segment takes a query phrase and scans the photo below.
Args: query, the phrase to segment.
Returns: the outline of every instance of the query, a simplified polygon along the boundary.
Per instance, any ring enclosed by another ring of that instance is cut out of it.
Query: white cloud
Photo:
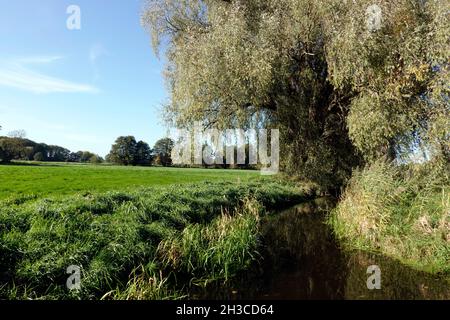
[[[60,60],[63,58],[60,56],[37,56],[33,57],[27,57],[16,59],[15,60],[16,63],[21,64],[46,64],[51,63],[58,60]]]
[[[98,89],[90,85],[77,83],[54,77],[49,76],[32,70],[25,65],[30,64],[41,64],[50,63],[62,58],[58,56],[51,56],[47,57],[32,57],[16,59],[15,61],[1,65],[0,66],[0,85],[19,89],[39,94],[52,93],[94,93],[98,92]]]

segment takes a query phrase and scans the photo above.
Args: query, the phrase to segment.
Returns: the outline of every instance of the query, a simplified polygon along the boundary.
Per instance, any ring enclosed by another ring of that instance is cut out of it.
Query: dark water
[[[212,299],[270,299],[297,300],[320,299],[450,299],[450,283],[438,277],[412,269],[384,256],[359,251],[345,252],[341,250],[330,229],[324,222],[327,213],[333,206],[332,200],[320,199],[310,203],[303,204],[267,218],[263,224],[263,260],[233,282],[225,284],[214,284],[194,295],[193,298]],[[367,268],[372,265],[379,266],[381,273],[381,289],[368,290],[367,285]]]

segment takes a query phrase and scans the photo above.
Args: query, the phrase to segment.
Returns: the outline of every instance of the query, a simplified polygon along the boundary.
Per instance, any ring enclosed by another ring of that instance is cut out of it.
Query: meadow
[[[144,167],[109,166],[105,165],[88,165],[57,163],[24,163],[0,166],[0,200],[11,196],[28,195],[34,194],[39,197],[44,196],[62,196],[82,192],[101,192],[119,190],[123,191],[142,186],[159,186],[188,183],[198,183],[206,181],[246,181],[252,179],[262,179],[259,171],[241,170],[208,169],[182,168]]]
[[[301,202],[308,198],[308,194],[295,185],[273,178],[261,177],[257,171],[216,170],[63,165],[12,165],[0,167],[1,182],[0,217],[0,298],[16,299],[176,299],[189,296],[190,287],[230,279],[259,259],[260,219],[271,210]],[[81,289],[69,290],[66,282],[69,276],[66,271],[72,265],[81,269]]]

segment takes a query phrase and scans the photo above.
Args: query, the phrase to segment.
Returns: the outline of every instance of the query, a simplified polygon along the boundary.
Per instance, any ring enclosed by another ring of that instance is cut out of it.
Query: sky
[[[14,130],[25,130],[30,140],[63,146],[73,151],[86,150],[105,156],[118,136],[131,135],[152,145],[168,133],[161,119],[161,107],[168,99],[162,73],[164,63],[153,54],[150,38],[140,24],[140,15],[144,0],[41,0],[37,1],[23,0],[0,0],[0,125],[2,129],[0,136]],[[80,8],[80,20],[73,15],[77,11],[67,10],[72,4]],[[76,28],[79,20],[81,29]]]

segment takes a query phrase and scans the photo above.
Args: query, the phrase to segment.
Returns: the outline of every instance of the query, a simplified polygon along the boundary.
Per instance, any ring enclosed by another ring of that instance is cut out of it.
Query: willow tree
[[[149,0],[141,20],[152,36],[154,49],[158,52],[162,49],[167,59],[166,77],[171,99],[165,110],[166,117],[179,127],[188,127],[195,121],[202,121],[207,126],[227,127],[232,126],[246,127],[259,125],[281,128],[282,146],[281,159],[285,169],[326,186],[339,186],[348,178],[354,167],[381,157],[393,158],[402,155],[420,142],[425,143],[435,156],[448,155],[449,102],[448,98],[449,2],[445,0],[425,1],[397,0],[391,1],[337,0]]]

